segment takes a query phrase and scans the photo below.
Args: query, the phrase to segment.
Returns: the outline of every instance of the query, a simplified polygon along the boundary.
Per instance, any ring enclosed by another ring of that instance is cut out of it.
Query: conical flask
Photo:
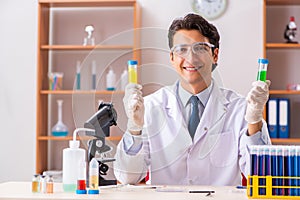
[[[57,100],[58,108],[58,121],[53,127],[51,131],[52,131],[52,135],[55,136],[61,136],[59,137],[67,136],[68,134],[68,129],[66,125],[62,122],[62,108],[63,100]]]

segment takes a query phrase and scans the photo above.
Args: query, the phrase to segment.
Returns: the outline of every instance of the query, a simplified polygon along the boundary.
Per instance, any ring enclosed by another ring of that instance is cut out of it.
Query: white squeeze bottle
[[[108,73],[107,72],[106,81],[106,89],[109,91],[113,91],[115,90],[116,76],[112,68],[111,67]]]
[[[128,71],[125,69],[121,75],[121,81],[120,79],[121,83],[120,86],[120,90],[123,90],[124,91],[126,86],[128,83]]]
[[[69,148],[65,148],[63,151],[63,188],[65,192],[75,192],[77,187],[77,178],[78,178],[80,162],[85,161],[85,156],[86,154],[84,149],[80,148],[79,147],[80,143],[76,140],[73,140],[69,141]]]

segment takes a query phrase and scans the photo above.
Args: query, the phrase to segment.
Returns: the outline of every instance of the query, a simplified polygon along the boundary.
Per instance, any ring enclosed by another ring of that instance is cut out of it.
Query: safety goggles
[[[176,54],[179,56],[185,57],[189,54],[191,49],[192,49],[192,52],[197,55],[201,55],[209,52],[214,46],[214,45],[207,42],[195,42],[197,43],[189,44],[180,44],[176,45],[171,48],[171,52]]]

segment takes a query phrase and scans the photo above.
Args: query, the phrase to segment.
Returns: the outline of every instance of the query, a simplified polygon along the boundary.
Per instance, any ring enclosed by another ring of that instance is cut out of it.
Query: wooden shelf
[[[280,94],[295,95],[300,95],[300,91],[294,90],[271,90],[270,89],[269,94]]]
[[[300,0],[266,0],[267,5],[300,5]]]
[[[73,139],[73,137],[71,136],[62,137],[48,136],[41,136],[37,137],[37,140],[40,141],[68,141]],[[107,140],[112,141],[119,141],[121,138],[121,136],[112,136],[110,137],[106,137]],[[85,140],[89,140],[95,138],[91,136],[85,136],[83,137],[77,137],[77,141],[78,139]]]
[[[278,48],[300,48],[300,44],[284,43],[267,43],[266,46],[266,48],[275,48],[273,49]]]
[[[41,49],[44,50],[133,50],[134,47],[130,45],[98,45],[94,46],[88,45],[90,46],[76,45],[41,45]]]
[[[296,144],[300,143],[300,138],[273,138],[271,139],[272,143],[273,144]]]
[[[48,5],[51,7],[93,7],[97,6],[110,7],[108,6],[117,7],[122,7],[126,6],[126,7],[134,5],[136,1],[134,0],[84,0],[86,1],[78,0],[39,0],[39,3]]]
[[[36,103],[37,107],[36,112],[36,173],[41,173],[46,170],[56,169],[62,166],[58,156],[49,157],[49,153],[56,155],[65,142],[73,139],[72,136],[60,137],[48,136],[49,126],[55,122],[51,106],[58,97],[64,99],[64,113],[66,125],[71,130],[75,128],[75,122],[80,119],[75,118],[72,105],[72,95],[83,95],[82,103],[85,103],[85,97],[94,96],[107,98],[113,95],[120,97],[124,95],[124,91],[90,90],[74,90],[72,86],[76,79],[75,71],[69,67],[77,60],[81,61],[83,59],[89,63],[86,59],[75,54],[88,54],[92,51],[97,53],[97,55],[92,55],[93,60],[108,63],[116,63],[117,67],[119,62],[123,63],[127,59],[133,59],[141,63],[140,38],[141,16],[141,8],[139,4],[136,0],[38,0],[37,59],[37,99]],[[105,44],[83,46],[79,41],[76,45],[77,38],[82,38],[81,33],[75,31],[72,37],[68,34],[61,34],[60,29],[75,30],[82,23],[88,24],[91,18],[103,16],[102,20],[100,25],[105,37],[115,33],[117,31],[132,30],[132,34],[126,34],[122,37],[111,40]],[[55,69],[69,75],[66,79],[68,87],[64,90],[48,90],[48,73]],[[107,137],[106,140],[119,141],[122,136]],[[82,106],[77,115],[90,113]],[[112,24],[116,26],[121,25],[121,29],[109,28]],[[79,139],[90,140],[91,136],[84,136]],[[115,135],[121,135],[121,130],[116,130]],[[114,55],[116,53],[123,54],[116,59]],[[97,71],[105,69],[101,66],[97,66]],[[77,22],[75,18],[80,16],[81,22]],[[55,141],[53,148],[49,141]],[[118,69],[116,74],[120,73],[120,69]],[[119,98],[115,101],[121,101]],[[80,13],[84,13],[82,17]],[[120,113],[124,112],[121,109]]]
[[[66,95],[81,94],[85,94],[87,95],[92,94],[107,95],[124,94],[124,91],[115,91],[97,90],[98,91],[93,90],[89,91],[81,90],[41,90],[40,93],[42,94],[49,95],[47,94],[60,95]]]

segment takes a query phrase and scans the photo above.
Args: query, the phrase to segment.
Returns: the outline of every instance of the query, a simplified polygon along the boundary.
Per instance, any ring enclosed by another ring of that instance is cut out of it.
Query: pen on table
[[[215,191],[211,190],[212,191],[200,190],[190,190],[187,192],[192,193],[210,193],[208,194],[212,193],[215,193]]]
[[[238,185],[240,186],[236,186],[237,189],[247,189],[247,186],[242,186]]]

